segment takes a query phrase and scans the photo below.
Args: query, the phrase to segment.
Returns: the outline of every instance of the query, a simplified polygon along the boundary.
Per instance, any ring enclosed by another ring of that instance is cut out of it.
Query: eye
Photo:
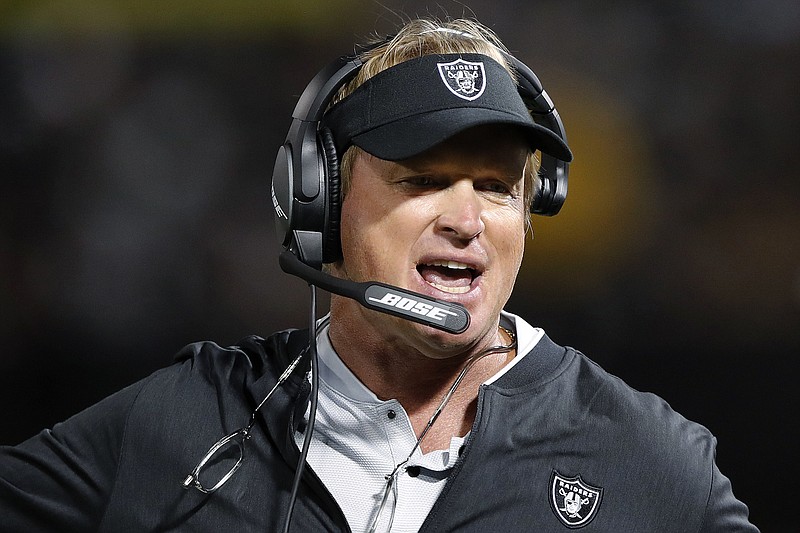
[[[487,192],[502,195],[507,195],[514,196],[516,189],[507,183],[503,181],[495,180],[491,180],[480,184],[479,188]]]
[[[415,188],[422,189],[435,187],[439,185],[439,182],[432,177],[427,175],[417,175],[413,176],[410,176],[403,179],[403,184],[411,188]]]
[[[499,182],[492,182],[484,186],[485,189],[492,192],[503,193],[511,192],[508,187],[505,183]]]

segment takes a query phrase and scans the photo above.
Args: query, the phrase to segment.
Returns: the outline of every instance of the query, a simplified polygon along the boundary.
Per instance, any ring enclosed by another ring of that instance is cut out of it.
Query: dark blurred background
[[[0,443],[16,443],[166,364],[182,345],[205,338],[227,345],[246,335],[306,324],[307,287],[279,272],[268,189],[275,152],[283,139],[296,98],[319,67],[373,34],[386,34],[404,20],[417,15],[477,17],[496,31],[516,55],[537,72],[561,112],[576,159],[571,168],[569,200],[559,217],[534,220],[535,232],[509,309],[545,329],[557,342],[575,346],[638,389],[659,393],[688,418],[704,423],[719,439],[717,462],[764,531],[795,531],[792,499],[798,479],[798,396],[795,380],[800,352],[800,149],[800,4],[792,0],[624,1],[450,1],[203,0],[17,1],[0,4],[0,336]]]

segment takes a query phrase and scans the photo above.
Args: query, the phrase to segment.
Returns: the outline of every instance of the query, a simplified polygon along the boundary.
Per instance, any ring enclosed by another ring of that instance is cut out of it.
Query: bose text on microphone
[[[290,251],[286,250],[279,255],[280,267],[287,273],[301,278],[314,285],[332,293],[354,299],[367,308],[430,326],[454,334],[463,333],[471,323],[468,311],[462,305],[431,298],[408,290],[378,282],[356,282],[340,279],[309,266],[301,261]]]

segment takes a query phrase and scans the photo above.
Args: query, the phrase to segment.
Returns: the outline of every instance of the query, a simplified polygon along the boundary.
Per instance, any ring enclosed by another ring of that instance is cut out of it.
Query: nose
[[[482,219],[483,209],[482,203],[471,182],[467,180],[462,180],[448,187],[448,194],[442,195],[439,207],[439,214],[436,220],[435,229],[449,236],[460,240],[469,241],[480,235],[485,230],[485,225]]]

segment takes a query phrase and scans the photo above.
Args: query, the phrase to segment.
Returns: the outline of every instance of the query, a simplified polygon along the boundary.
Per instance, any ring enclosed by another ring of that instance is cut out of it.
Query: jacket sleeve
[[[45,430],[16,446],[0,446],[0,531],[55,531],[64,532],[97,530],[114,483],[116,469],[121,452],[127,417],[138,394],[144,385],[144,381],[128,387],[50,429]]]
[[[722,474],[717,466],[716,461],[712,461],[712,477],[708,503],[706,508],[701,532],[728,533],[758,533],[759,529],[750,522],[748,516],[749,512],[748,507],[734,496],[730,480]]]

